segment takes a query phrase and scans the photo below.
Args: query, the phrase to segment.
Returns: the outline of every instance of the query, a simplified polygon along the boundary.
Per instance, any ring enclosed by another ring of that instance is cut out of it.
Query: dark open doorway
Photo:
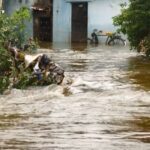
[[[88,8],[88,4],[87,2],[84,2],[80,3],[72,3],[72,42],[87,42],[87,20]]]
[[[53,29],[52,31],[53,26],[52,28],[53,12],[53,0],[39,0],[33,5],[32,9],[33,7],[33,26],[34,38],[39,40],[40,41],[47,41],[52,42],[52,33]]]

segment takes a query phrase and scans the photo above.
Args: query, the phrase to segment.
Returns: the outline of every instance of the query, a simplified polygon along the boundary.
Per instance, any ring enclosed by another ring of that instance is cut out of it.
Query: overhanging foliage
[[[25,26],[25,21],[29,20],[30,18],[30,13],[28,9],[29,8],[23,7],[22,8],[15,12],[10,16],[8,16],[4,13],[2,14],[1,12],[0,17],[0,61],[0,93],[2,93],[9,85],[9,78],[12,76],[14,68],[13,63],[11,57],[9,53],[5,47],[5,44],[9,42],[10,40],[16,42],[20,47],[26,41]]]
[[[122,33],[127,34],[129,42],[130,42],[132,50],[133,49],[137,49],[138,51],[139,45],[139,44],[144,38],[149,36],[150,32],[150,1],[148,0],[130,0],[130,2],[128,6],[126,4],[122,4],[121,7],[122,7],[120,15],[116,16],[113,18],[114,24],[115,26],[119,26],[119,31],[124,32]]]

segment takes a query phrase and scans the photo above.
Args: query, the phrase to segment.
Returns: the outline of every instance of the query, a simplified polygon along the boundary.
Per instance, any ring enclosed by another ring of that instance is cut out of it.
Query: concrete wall
[[[119,4],[124,2],[128,2],[128,0],[87,0],[88,2],[88,36],[90,37],[91,32],[92,34],[93,29],[97,28],[99,30],[110,31],[114,31],[116,30],[112,22],[112,17],[115,16],[120,13],[120,8]],[[71,1],[76,1],[74,0],[53,0],[53,42],[70,42],[71,40],[71,16],[72,12],[71,7]],[[14,11],[18,9],[22,6],[27,6],[30,8],[32,5],[36,0],[22,0],[22,3],[19,3],[19,0],[5,0],[5,9],[8,14],[10,14]],[[31,36],[33,35],[33,23],[32,21],[27,24],[27,31],[30,37]],[[85,0],[75,0],[78,2],[87,1]]]
[[[31,7],[32,5],[36,0],[20,0],[22,1],[16,0],[4,0],[4,6],[5,10],[7,13],[7,14],[11,15],[13,11],[14,12],[16,10],[17,10],[22,6],[28,6],[30,9],[30,5]]]
[[[0,10],[2,7],[2,0],[0,0]]]
[[[88,31],[89,33],[92,32],[93,29],[96,28],[100,30],[110,31],[114,31],[115,29],[113,25],[112,17],[118,15],[120,12],[120,5],[118,4],[125,2],[127,2],[127,0],[96,0],[93,2],[89,3],[88,10],[89,8],[88,13],[89,13],[88,16]]]
[[[116,29],[113,25],[112,17],[115,16],[120,13],[120,6],[119,4],[124,2],[128,2],[128,0],[95,0],[89,1],[87,0],[88,2],[88,36],[89,38],[92,32],[96,27],[98,30],[111,31],[115,31]],[[53,22],[53,30],[54,32],[53,41],[58,42],[66,42],[71,41],[71,12],[71,1],[74,2],[75,0],[67,0],[54,0],[54,9]],[[83,1],[85,2],[86,0],[76,0],[77,2],[81,2]]]
[[[56,42],[70,42],[71,38],[71,3],[66,3],[66,1],[64,0],[54,0],[53,3],[53,41]]]
[[[4,3],[4,9],[8,15],[11,15],[14,11],[19,10],[19,8],[23,6],[27,6],[27,7],[31,8],[32,4],[37,0],[22,0],[20,3],[19,0],[5,0]],[[26,28],[27,26],[26,31],[28,37],[34,36],[33,35],[33,23],[32,14],[32,10],[31,13],[31,21],[27,23],[26,24]]]
[[[128,0],[95,0],[94,2],[90,2],[88,6],[88,36],[90,37],[91,34],[94,28],[95,29],[102,30],[106,32],[114,32],[116,29],[113,24],[113,22],[112,18],[120,13],[120,4],[126,2],[128,3]],[[100,37],[98,38],[104,39],[107,37]]]

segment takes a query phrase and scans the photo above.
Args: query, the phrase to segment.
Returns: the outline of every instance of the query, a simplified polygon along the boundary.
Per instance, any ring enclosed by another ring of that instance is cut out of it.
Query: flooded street
[[[75,46],[72,48],[54,48],[54,50],[41,50],[41,52],[47,53],[51,58],[65,69],[65,79],[63,84],[58,86],[54,85],[43,87],[30,87],[29,89],[21,91],[22,90],[13,89],[9,95],[0,96],[0,149],[19,150],[150,150],[150,68],[150,61],[140,56],[135,51],[130,51],[128,47],[109,47],[101,45],[97,47]]]

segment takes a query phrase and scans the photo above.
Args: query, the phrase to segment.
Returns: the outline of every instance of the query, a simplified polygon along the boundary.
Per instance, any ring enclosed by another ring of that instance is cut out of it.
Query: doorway
[[[87,2],[83,2],[81,3],[72,3],[72,31],[71,35],[72,39],[72,42],[87,42],[87,24],[88,18],[87,20],[88,12],[88,4]]]
[[[52,25],[53,15],[53,0],[39,0],[33,5],[32,10],[33,8],[33,30],[34,38],[38,40],[38,41],[51,42],[52,42],[52,33],[53,29]]]

